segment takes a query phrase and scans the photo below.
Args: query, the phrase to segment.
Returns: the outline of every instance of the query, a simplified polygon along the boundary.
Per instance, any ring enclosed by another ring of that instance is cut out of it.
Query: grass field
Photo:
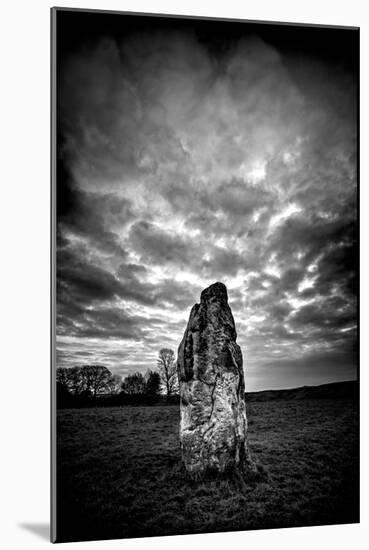
[[[262,480],[242,484],[236,477],[191,482],[184,477],[179,464],[178,424],[179,412],[177,407],[126,407],[62,410],[58,412],[58,541],[82,540],[269,528],[355,522],[359,521],[357,416],[356,407],[351,399],[308,399],[292,401],[280,400],[248,403],[248,410],[250,450],[254,458],[266,471]]]

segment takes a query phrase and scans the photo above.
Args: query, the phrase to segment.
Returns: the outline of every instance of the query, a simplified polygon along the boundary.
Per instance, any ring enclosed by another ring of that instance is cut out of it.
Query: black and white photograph
[[[53,542],[71,542],[359,523],[358,201],[359,28],[353,27],[95,11],[52,8],[53,187],[53,320],[55,332],[52,367],[52,472]]]

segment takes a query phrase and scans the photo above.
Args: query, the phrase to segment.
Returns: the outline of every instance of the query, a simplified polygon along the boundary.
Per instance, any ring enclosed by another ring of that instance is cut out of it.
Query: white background
[[[49,215],[50,192],[49,161],[49,8],[54,5],[46,0],[8,2],[2,2],[0,17],[1,162],[0,167],[1,278],[0,323],[1,346],[0,351],[0,404],[1,408],[0,487],[1,502],[0,519],[0,543],[5,549],[21,548],[34,549],[47,544],[49,512]],[[111,548],[125,547],[129,550],[168,548],[185,548],[189,543],[194,550],[209,545],[219,548],[229,545],[272,549],[351,548],[363,548],[365,539],[369,539],[368,475],[364,468],[369,466],[368,439],[368,389],[366,332],[368,325],[367,304],[368,258],[367,254],[368,216],[365,211],[368,206],[368,123],[368,19],[364,1],[312,0],[301,2],[294,0],[258,0],[251,2],[229,0],[222,2],[191,0],[70,1],[57,4],[63,6],[266,20],[361,26],[361,275],[362,352],[361,367],[361,460],[362,468],[361,511],[362,523],[358,525],[320,527],[236,533],[85,543],[77,543],[74,547]]]

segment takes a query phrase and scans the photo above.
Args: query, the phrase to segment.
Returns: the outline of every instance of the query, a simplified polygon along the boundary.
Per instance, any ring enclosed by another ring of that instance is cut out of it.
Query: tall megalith
[[[245,399],[245,388],[241,348],[236,342],[237,337],[233,316],[229,305],[226,286],[218,281],[204,290],[201,294],[200,304],[195,304],[192,308],[186,330],[178,351],[177,367],[180,390],[180,436],[182,460],[187,471],[192,475],[200,475],[207,471],[223,472],[235,468],[253,467],[247,444],[247,425]]]

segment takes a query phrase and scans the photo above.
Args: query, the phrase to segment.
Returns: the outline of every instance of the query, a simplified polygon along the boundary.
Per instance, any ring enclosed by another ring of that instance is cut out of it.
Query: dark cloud
[[[191,258],[191,244],[173,232],[168,232],[153,224],[141,220],[135,223],[131,228],[129,238],[134,248],[143,258],[147,258],[159,264],[172,262],[180,266],[186,263]]]
[[[292,326],[300,329],[312,327],[315,329],[324,328],[343,328],[348,325],[355,323],[356,316],[356,312],[351,310],[347,311],[344,309],[332,307],[328,298],[323,304],[309,304],[300,308],[296,313],[291,316],[290,322]]]
[[[293,310],[292,306],[284,301],[280,302],[272,303],[270,308],[267,310],[269,318],[270,318],[279,323],[287,321],[288,318]]]
[[[58,271],[57,269],[58,295],[59,303],[73,302],[81,304],[90,305],[96,302],[113,300],[117,298],[127,299],[131,299],[143,304],[151,304],[155,301],[151,296],[152,287],[149,285],[144,285],[134,278],[135,266],[126,266],[126,270],[130,272],[130,276],[126,280],[117,278],[114,274],[90,262],[83,256],[83,252],[87,255],[86,249],[80,247],[79,252],[82,257],[80,258],[78,254],[67,250],[59,251],[57,255]]]
[[[116,231],[117,228],[123,227],[129,223],[133,218],[130,202],[126,198],[121,198],[113,193],[88,193],[77,189],[71,185],[68,190],[69,198],[71,205],[66,214],[59,216],[59,221],[58,225],[59,233],[59,237],[66,239],[68,234],[86,239],[91,247],[96,248],[105,254],[114,254],[118,256],[126,255]],[[61,247],[64,243],[59,241]]]
[[[70,316],[61,314],[59,317],[59,335],[66,335],[80,338],[107,339],[117,338],[123,340],[128,339],[139,340],[141,336],[141,326],[147,324],[147,319],[129,315],[115,307],[108,308],[85,309],[80,311],[79,315]]]

